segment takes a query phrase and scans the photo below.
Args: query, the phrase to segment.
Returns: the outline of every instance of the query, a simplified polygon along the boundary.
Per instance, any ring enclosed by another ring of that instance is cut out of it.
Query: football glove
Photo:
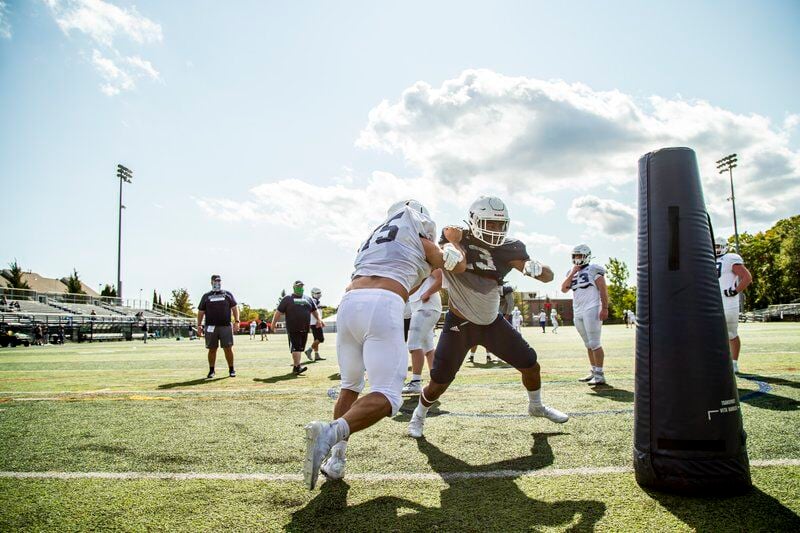
[[[738,292],[736,288],[733,287],[726,289],[723,291],[724,295],[728,297],[732,297],[738,294]]]
[[[460,250],[457,249],[456,246],[451,243],[448,243],[443,246],[443,256],[444,268],[449,271],[453,270],[461,261],[463,259],[463,255]]]
[[[531,277],[535,278],[541,275],[543,271],[543,265],[539,262],[534,260],[530,260],[525,263],[523,270],[523,274]]]

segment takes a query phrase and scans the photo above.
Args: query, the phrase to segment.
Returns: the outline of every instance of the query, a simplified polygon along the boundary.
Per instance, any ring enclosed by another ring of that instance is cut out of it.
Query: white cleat
[[[593,373],[591,373],[586,376],[577,380],[580,382],[588,382],[595,378]]]
[[[329,454],[334,443],[335,438],[335,434],[334,430],[329,423],[314,421],[305,426],[306,438],[306,454],[303,466],[304,482],[309,490],[313,490],[316,484],[322,462]]]
[[[421,380],[413,380],[405,384],[402,390],[402,394],[421,394],[422,390]]]
[[[606,381],[603,374],[596,374],[596,375],[592,377],[592,379],[586,382],[589,385],[595,386],[596,385],[602,385],[606,384]]]
[[[423,430],[425,419],[426,418],[417,416],[416,411],[412,416],[408,426],[408,433],[410,437],[417,438],[423,438]]]
[[[323,475],[332,480],[342,480],[345,474],[346,461],[345,457],[333,454],[325,461],[320,470]]]
[[[569,416],[566,414],[561,412],[556,409],[544,405],[540,407],[529,406],[529,415],[535,417],[543,417],[555,423],[564,423],[569,420]]]

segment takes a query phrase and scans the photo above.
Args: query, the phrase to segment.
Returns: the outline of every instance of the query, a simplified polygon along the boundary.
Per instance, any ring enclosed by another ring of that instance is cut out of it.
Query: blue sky
[[[530,252],[561,272],[568,268],[568,247],[588,242],[600,261],[619,256],[633,268],[637,156],[664,145],[689,145],[697,150],[711,216],[723,233],[732,232],[726,183],[714,174],[713,161],[733,151],[742,154],[736,187],[742,230],[756,231],[800,210],[800,123],[799,4],[795,2],[613,2],[573,2],[567,7],[543,2],[284,2],[185,2],[73,0],[3,1],[0,13],[0,170],[5,210],[0,263],[17,259],[25,268],[59,278],[75,267],[90,285],[116,281],[116,165],[120,161],[134,171],[134,184],[125,188],[123,279],[126,298],[186,286],[196,303],[216,271],[242,302],[270,307],[295,278],[322,288],[329,304],[339,300],[351,269],[355,242],[367,236],[390,202],[408,194],[428,203],[439,225],[460,221],[475,194],[496,193],[508,201],[516,234],[527,241]],[[511,274],[518,288],[556,294],[557,284],[543,285]]]

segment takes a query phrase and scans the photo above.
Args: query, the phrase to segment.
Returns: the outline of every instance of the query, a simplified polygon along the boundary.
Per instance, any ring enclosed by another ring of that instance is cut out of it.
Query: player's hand
[[[738,294],[738,292],[736,288],[732,287],[729,288],[724,290],[724,295],[728,297],[732,297]]]
[[[463,236],[463,231],[461,227],[455,226],[446,226],[443,230],[444,237],[450,242],[453,243],[453,242],[457,243],[461,241]]]
[[[543,265],[539,262],[535,260],[528,260],[524,265],[523,270],[523,274],[530,277],[537,278],[542,274],[543,270]]]
[[[324,322],[321,320],[320,319],[317,323],[317,327],[320,329],[324,328],[325,326]]]
[[[201,326],[197,328],[197,333],[198,337],[203,337],[204,335],[204,328]]]
[[[573,275],[579,271],[582,267],[579,265],[574,265],[571,271],[571,274],[569,275]]]
[[[449,271],[453,270],[463,259],[463,255],[460,250],[457,249],[455,245],[451,243],[446,243],[443,248],[443,258],[444,268]]]
[[[420,299],[423,303],[427,303],[429,300],[431,295],[426,292]]]
[[[606,320],[608,317],[609,312],[607,308],[601,308],[600,312],[599,313],[598,318],[602,321]]]
[[[239,329],[238,325],[233,325],[232,327],[232,331],[234,334],[238,333]]]

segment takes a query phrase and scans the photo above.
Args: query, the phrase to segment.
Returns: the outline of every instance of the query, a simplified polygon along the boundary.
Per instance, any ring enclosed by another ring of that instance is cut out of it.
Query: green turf
[[[338,384],[333,335],[323,347],[328,360],[310,364],[307,376],[293,377],[285,337],[273,335],[269,343],[237,337],[237,377],[205,381],[205,354],[200,342],[164,340],[148,343],[105,343],[0,350],[0,471],[262,473],[297,474],[301,469],[303,425],[313,419],[330,419],[333,403],[326,391]],[[453,481],[354,481],[322,484],[322,489],[309,494],[296,481],[36,480],[0,479],[0,530],[35,529],[287,529],[373,530],[380,531],[581,529],[626,530],[784,530],[800,528],[800,466],[753,468],[756,490],[748,496],[716,500],[676,498],[640,490],[629,473]],[[613,325],[603,329],[608,387],[596,391],[575,381],[588,369],[585,354],[574,328],[561,328],[559,335],[544,335],[531,327],[524,332],[538,351],[543,370],[544,401],[575,415],[565,426],[523,416],[528,402],[514,369],[485,363],[481,348],[475,364],[466,363],[426,425],[426,440],[419,442],[404,435],[413,398],[399,415],[354,436],[348,450],[348,473],[430,473],[619,466],[631,465],[633,386],[633,331]],[[743,398],[767,384],[769,393],[743,400],[742,410],[751,460],[800,459],[797,429],[800,418],[800,324],[744,324],[739,327],[744,345],[738,384]]]

